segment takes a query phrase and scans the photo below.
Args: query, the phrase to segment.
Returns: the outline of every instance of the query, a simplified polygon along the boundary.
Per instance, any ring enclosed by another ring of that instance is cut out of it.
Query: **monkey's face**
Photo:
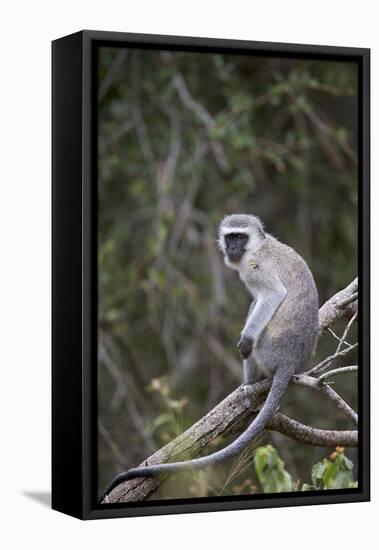
[[[225,252],[230,263],[236,263],[240,262],[242,258],[246,251],[246,246],[249,238],[246,233],[238,232],[231,232],[224,235],[225,248]]]
[[[238,271],[244,266],[241,261],[245,254],[250,254],[255,252],[261,245],[265,237],[263,227],[259,219],[253,215],[237,214],[232,214],[224,218],[219,226],[218,237],[218,245],[224,255],[225,264],[229,267]]]

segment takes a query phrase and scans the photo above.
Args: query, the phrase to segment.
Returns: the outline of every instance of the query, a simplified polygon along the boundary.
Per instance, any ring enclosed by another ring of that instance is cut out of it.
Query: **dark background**
[[[320,304],[350,282],[357,274],[357,72],[355,63],[228,55],[103,48],[99,49],[99,144],[98,167],[99,210],[99,491],[119,471],[136,465],[203,415],[242,382],[242,366],[235,346],[249,306],[249,298],[237,275],[226,268],[215,244],[217,227],[225,213],[252,213],[261,217],[270,233],[296,249],[309,263],[319,291]],[[209,470],[174,477],[175,483],[166,483],[154,498],[207,496],[261,491],[252,465],[241,476],[229,481],[230,465],[224,464]],[[350,425],[331,403],[307,388],[289,389],[280,409],[293,418],[320,428],[351,429]],[[272,441],[294,479],[309,483],[312,464],[329,455],[331,450],[302,445],[277,434],[266,433],[256,442],[256,446]],[[356,409],[356,374],[337,377],[333,387]],[[315,363],[334,351],[337,341],[329,333],[320,340]],[[354,352],[342,364],[357,364]],[[356,450],[345,451],[356,465]],[[340,335],[344,324],[333,328]],[[349,340],[357,340],[353,329]]]

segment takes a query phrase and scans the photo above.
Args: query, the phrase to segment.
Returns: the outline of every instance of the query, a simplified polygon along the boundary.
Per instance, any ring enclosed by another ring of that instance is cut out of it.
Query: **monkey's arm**
[[[284,300],[287,294],[287,290],[278,278],[271,287],[264,287],[259,290],[254,306],[249,314],[240,339],[237,345],[242,356],[245,360],[250,354],[254,345],[258,340],[260,336],[271,320],[279,307]]]

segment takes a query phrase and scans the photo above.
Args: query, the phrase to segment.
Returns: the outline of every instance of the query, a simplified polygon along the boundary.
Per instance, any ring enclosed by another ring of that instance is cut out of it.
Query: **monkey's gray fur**
[[[224,255],[225,264],[238,272],[252,297],[252,301],[244,328],[237,346],[244,360],[244,383],[252,384],[264,378],[272,378],[272,383],[267,399],[256,417],[247,429],[227,447],[210,455],[188,461],[147,466],[132,469],[119,475],[111,481],[104,494],[107,494],[122,481],[137,477],[152,476],[179,471],[190,468],[198,469],[235,456],[243,450],[264,428],[276,412],[279,402],[293,375],[304,369],[316,346],[318,334],[318,295],[313,277],[305,261],[291,248],[264,231],[261,221],[253,215],[238,214],[225,217],[219,226],[218,245]]]

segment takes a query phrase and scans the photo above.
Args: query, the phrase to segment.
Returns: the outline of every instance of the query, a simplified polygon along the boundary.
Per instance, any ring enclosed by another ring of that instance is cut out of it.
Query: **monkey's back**
[[[270,235],[267,235],[265,241],[257,252],[253,255],[258,266],[251,275],[257,277],[258,285],[260,276],[269,277],[272,273],[276,272],[287,293],[285,298],[259,339],[254,353],[259,363],[263,363],[265,367],[271,371],[275,371],[283,362],[292,364],[295,373],[304,369],[316,346],[319,330],[318,315],[319,307],[318,294],[312,273],[303,258],[290,247],[282,243]]]

